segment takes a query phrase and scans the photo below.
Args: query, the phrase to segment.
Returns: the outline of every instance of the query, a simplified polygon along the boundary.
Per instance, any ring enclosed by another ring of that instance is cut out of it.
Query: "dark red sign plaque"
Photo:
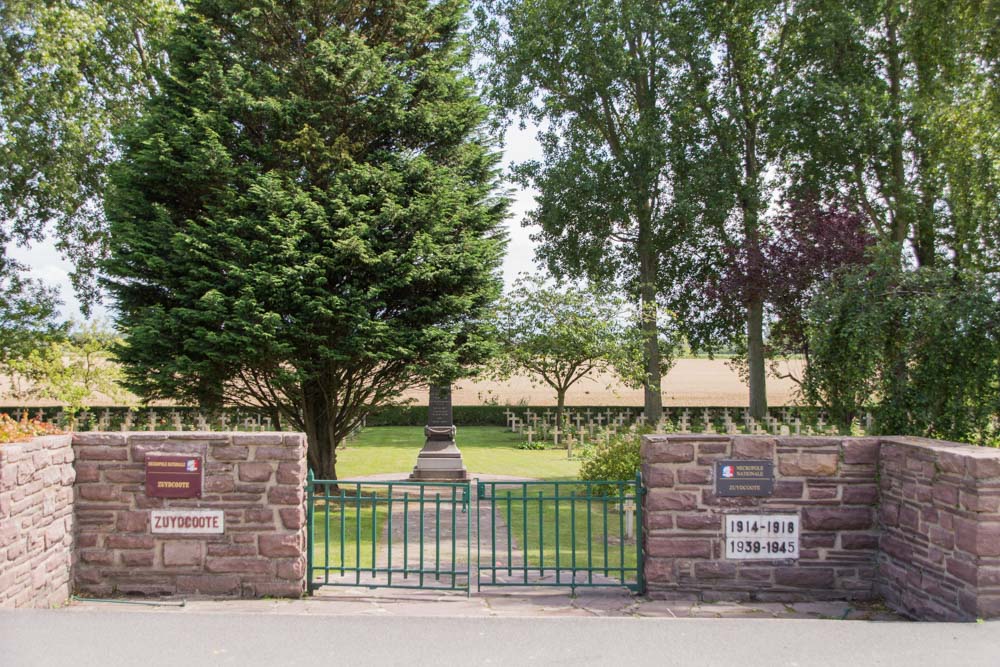
[[[146,460],[145,478],[146,482],[146,495],[150,497],[177,498],[185,498],[202,497],[203,464],[201,455],[160,455],[148,454]]]

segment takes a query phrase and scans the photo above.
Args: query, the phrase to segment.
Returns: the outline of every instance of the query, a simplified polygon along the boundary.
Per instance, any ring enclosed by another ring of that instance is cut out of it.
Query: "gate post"
[[[314,537],[314,475],[313,471],[310,467],[307,472],[306,493],[306,499],[307,543],[306,590],[307,594],[311,596],[313,589],[313,561]],[[328,525],[325,529],[329,529]]]
[[[637,593],[641,595],[646,593],[646,586],[644,568],[644,545],[643,536],[644,532],[643,515],[643,497],[646,492],[643,482],[641,470],[636,473],[636,543],[637,565]]]

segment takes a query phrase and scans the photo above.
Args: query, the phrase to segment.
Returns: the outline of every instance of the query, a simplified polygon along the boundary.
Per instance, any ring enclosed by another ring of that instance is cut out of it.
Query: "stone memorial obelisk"
[[[450,385],[431,385],[429,395],[428,423],[425,427],[425,443],[417,458],[416,464],[409,479],[416,481],[463,481],[469,478],[463,463],[461,453],[455,443],[456,428],[453,423],[453,416]]]

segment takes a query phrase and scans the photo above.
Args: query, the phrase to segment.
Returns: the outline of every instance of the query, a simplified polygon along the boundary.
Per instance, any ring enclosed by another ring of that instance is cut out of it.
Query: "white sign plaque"
[[[725,558],[730,559],[755,560],[799,559],[800,518],[797,514],[729,514],[725,516],[726,546]]]
[[[154,534],[158,533],[175,534],[179,533],[190,534],[224,534],[224,510],[210,510],[182,509],[180,510],[151,510],[151,529]]]

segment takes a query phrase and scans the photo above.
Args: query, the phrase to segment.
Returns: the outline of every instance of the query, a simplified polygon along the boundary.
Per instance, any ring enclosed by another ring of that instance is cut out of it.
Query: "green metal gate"
[[[380,482],[341,480],[315,480],[310,470],[307,484],[308,532],[307,562],[310,590],[326,585],[407,588],[433,588],[447,590],[470,590],[471,554],[469,509],[471,487],[469,482],[453,483],[392,481]]]
[[[644,591],[641,500],[642,479],[623,481],[508,482],[500,481],[439,483],[399,481],[315,480],[310,470],[307,484],[308,530],[307,566],[310,591],[323,586],[422,588],[471,591],[474,580],[477,591],[484,586],[625,586],[636,592]],[[471,492],[476,491],[474,510]]]
[[[624,586],[636,592],[644,592],[641,501],[643,486],[639,474],[634,481],[505,482],[477,482],[477,534],[479,538],[477,564],[479,588],[486,586],[567,586],[571,587]]]

